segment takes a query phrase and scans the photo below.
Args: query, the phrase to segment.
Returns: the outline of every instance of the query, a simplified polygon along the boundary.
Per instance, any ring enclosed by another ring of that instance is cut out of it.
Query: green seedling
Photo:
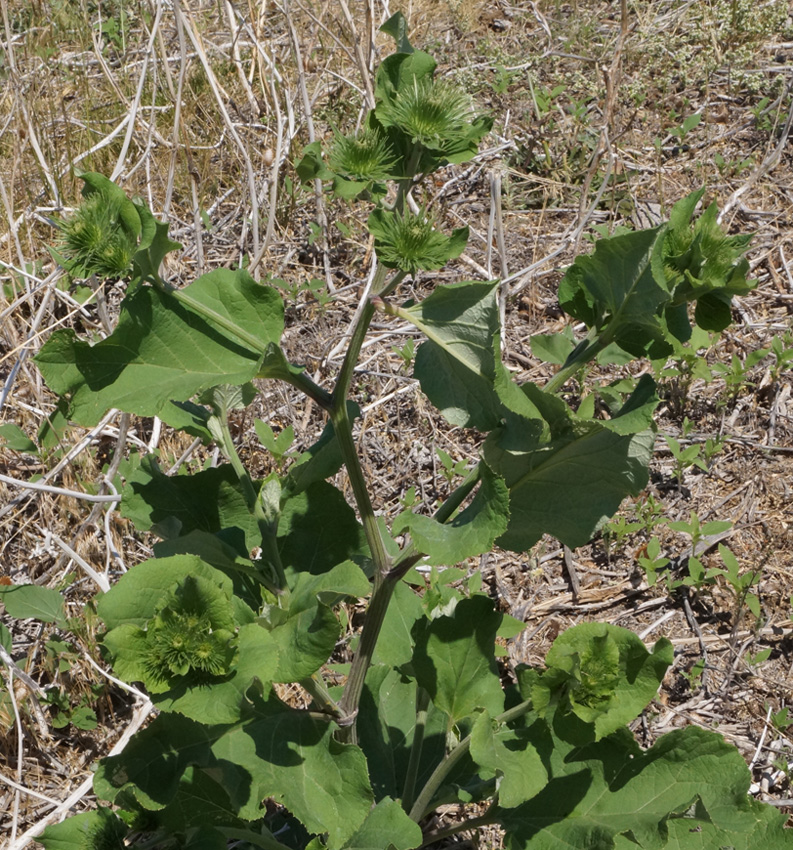
[[[256,419],[254,423],[254,428],[257,436],[263,447],[279,462],[284,459],[292,445],[295,437],[294,428],[290,425],[281,430],[277,435],[269,424],[261,420]]]
[[[713,160],[721,177],[739,177],[754,166],[754,156],[749,156],[743,159],[727,160],[721,154],[717,152],[714,156]]]
[[[541,122],[550,114],[557,98],[564,92],[566,87],[563,85],[559,85],[552,88],[540,87],[535,87],[530,75],[528,81],[537,119]]]
[[[644,555],[638,557],[638,562],[645,572],[647,580],[649,586],[654,586],[657,582],[659,577],[659,573],[669,565],[670,559],[661,556],[660,544],[657,538],[651,538],[646,546]]]
[[[401,368],[406,371],[411,367],[415,354],[415,341],[410,337],[403,346],[392,346],[391,350],[402,359]]]
[[[787,330],[783,336],[776,336],[772,341],[770,347],[770,353],[774,357],[775,362],[771,369],[771,378],[772,382],[776,383],[784,371],[789,370],[793,361],[793,332]]]
[[[679,580],[668,580],[668,589],[673,590],[681,586],[690,588],[698,592],[707,587],[714,586],[722,572],[719,568],[705,568],[701,560],[694,556],[690,556],[687,560],[687,569],[688,575]]]
[[[673,457],[675,466],[675,477],[678,483],[678,491],[682,491],[683,473],[688,469],[694,467],[698,468],[703,471],[707,471],[707,465],[700,455],[702,451],[702,446],[698,444],[694,443],[683,449],[680,443],[674,438],[669,435],[664,435],[664,439]]]
[[[742,571],[739,563],[733,552],[726,546],[719,544],[718,550],[724,564],[724,569],[719,572],[725,578],[735,597],[737,612],[745,605],[758,621],[762,614],[759,597],[750,589],[760,581],[760,571]]]
[[[686,117],[680,125],[670,130],[670,134],[677,138],[681,146],[684,145],[688,136],[702,121],[702,114],[693,114]]]
[[[0,424],[0,446],[12,451],[29,454],[38,454],[39,450],[37,446],[17,424],[13,423]]]
[[[441,270],[465,250],[468,227],[447,232],[421,205],[425,177],[475,157],[492,121],[476,113],[470,97],[437,73],[434,58],[409,44],[404,16],[396,14],[382,27],[396,45],[374,76],[374,103],[357,132],[307,146],[297,176],[311,186],[319,179],[339,203],[362,205],[377,259],[368,298],[357,311],[339,372],[316,383],[281,347],[286,312],[279,289],[240,270],[216,269],[179,288],[162,277],[162,258],[178,248],[146,205],[97,173],[82,174],[93,219],[111,206],[119,215],[101,223],[109,237],[95,258],[115,272],[126,255],[129,287],[114,331],[99,343],[69,329],[54,330],[35,361],[73,423],[93,427],[109,409],[155,417],[217,446],[224,463],[169,477],[153,454],[129,463],[120,511],[140,532],[160,536],[153,557],[131,567],[96,603],[103,652],[115,675],[146,690],[158,713],[118,754],[99,761],[93,779],[98,808],[48,827],[39,838],[45,848],[172,847],[224,849],[230,843],[273,850],[415,850],[491,824],[503,829],[506,850],[613,847],[765,849],[790,847],[783,814],[747,796],[750,775],[740,753],[717,733],[692,726],[663,735],[645,752],[630,727],[653,699],[674,655],[664,638],[649,650],[633,632],[604,623],[581,624],[559,634],[540,665],[499,668],[497,649],[523,626],[501,613],[468,569],[496,546],[523,555],[548,534],[573,549],[588,542],[626,499],[646,488],[655,440],[656,385],[647,372],[605,418],[569,407],[561,391],[610,345],[634,360],[669,358],[699,327],[714,333],[729,324],[731,299],[750,290],[742,240],[722,233],[714,205],[695,217],[702,190],[677,202],[666,225],[602,239],[566,271],[558,299],[574,326],[586,328],[550,381],[518,384],[502,364],[497,281],[440,283],[407,304],[404,279],[424,293],[424,270]],[[376,311],[381,322],[408,322],[421,336],[412,369],[427,402],[450,427],[470,429],[481,449],[471,466],[438,456],[452,491],[436,507],[406,500],[395,518],[376,513],[372,496],[380,485],[361,460],[358,443],[372,426],[356,430],[355,372]],[[256,402],[262,381],[305,396],[327,421],[316,444],[291,458],[286,439],[258,428],[281,459],[264,481],[253,477],[240,456],[228,419]],[[8,618],[33,617],[64,625],[64,600],[55,590],[0,587]],[[455,822],[438,830],[438,812],[454,806]],[[693,520],[685,527],[694,539],[710,531]],[[96,381],[96,364],[114,364]],[[78,257],[90,274],[90,253]]]
[[[725,383],[726,391],[726,399],[728,403],[734,403],[742,392],[753,388],[757,385],[747,377],[749,372],[768,355],[769,349],[760,349],[747,354],[743,362],[736,354],[732,355],[730,364],[716,363],[713,367],[713,374],[721,376]]]
[[[713,374],[706,358],[714,340],[714,334],[710,334],[698,327],[694,327],[688,346],[677,346],[672,358],[653,361],[654,374],[661,384],[664,398],[669,402],[672,416],[676,419],[684,419],[689,402],[692,384],[698,380],[708,384],[713,380]]]
[[[400,498],[400,504],[405,509],[410,510],[418,506],[421,500],[417,493],[415,486],[410,486]]]
[[[636,509],[637,515],[642,524],[644,530],[647,535],[651,536],[657,527],[666,523],[666,517],[663,504],[652,495],[652,493],[647,493],[644,497],[637,502]]]
[[[620,550],[626,541],[630,536],[643,528],[644,524],[640,521],[630,521],[624,516],[620,514],[614,519],[605,524],[602,533],[606,551],[607,559],[610,560],[612,550]]]
[[[66,691],[55,688],[47,690],[46,701],[51,708],[50,715],[50,721],[54,729],[63,729],[71,725],[80,730],[89,731],[95,729],[98,724],[96,714],[90,706],[90,701],[88,697],[82,696],[75,706]]]
[[[793,725],[793,716],[787,706],[784,706],[775,712],[771,712],[769,719],[773,727],[778,731],[784,733]],[[767,712],[769,707],[767,703],[765,706]]]
[[[771,101],[769,97],[765,96],[749,109],[754,119],[756,129],[761,132],[771,134],[774,129],[774,121],[771,109],[768,108]]]
[[[689,670],[680,670],[680,674],[687,683],[692,691],[696,691],[700,686],[702,681],[702,677],[705,671],[706,663],[704,658],[700,658],[693,664]]]
[[[696,513],[692,510],[688,521],[679,521],[671,522],[667,525],[671,530],[688,535],[691,539],[692,552],[696,554],[700,551],[700,545],[708,538],[722,533],[728,530],[732,527],[732,523],[728,521],[712,521],[701,523]]]
[[[726,438],[720,437],[715,438],[707,437],[703,446],[703,452],[706,465],[710,465],[712,459],[722,452],[726,443]]]
[[[450,484],[454,479],[459,477],[465,473],[467,469],[467,462],[464,460],[456,461],[446,452],[440,448],[436,448],[436,454],[441,463],[441,468],[440,472],[443,478]]]
[[[495,94],[505,94],[509,89],[515,80],[521,76],[520,72],[508,69],[503,64],[497,64],[494,69],[494,79],[490,84]]]
[[[758,667],[766,661],[767,661],[772,652],[771,648],[767,647],[755,653],[747,652],[744,658],[746,664],[751,667]]]

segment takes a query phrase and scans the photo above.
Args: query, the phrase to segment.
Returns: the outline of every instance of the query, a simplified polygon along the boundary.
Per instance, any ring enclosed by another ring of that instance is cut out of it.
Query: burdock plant
[[[166,476],[153,455],[129,463],[121,511],[139,530],[160,534],[153,558],[131,567],[96,603],[103,650],[120,678],[144,684],[159,714],[118,753],[101,761],[93,781],[100,808],[47,829],[40,839],[48,850],[106,850],[105,836],[139,849],[225,850],[230,844],[267,850],[411,850],[443,846],[459,832],[500,824],[506,850],[704,850],[792,850],[793,831],[784,830],[785,816],[747,796],[751,776],[739,752],[713,731],[690,727],[663,734],[645,751],[631,728],[655,696],[675,653],[665,637],[650,648],[634,633],[606,623],[580,624],[558,635],[543,663],[507,671],[497,663],[498,646],[524,625],[503,613],[465,570],[431,571],[427,591],[413,566],[470,566],[496,545],[523,554],[548,533],[571,548],[586,544],[628,495],[646,488],[655,439],[656,388],[647,371],[624,392],[611,387],[610,417],[596,417],[594,405],[571,409],[558,391],[612,344],[637,359],[685,345],[693,329],[718,330],[720,305],[751,289],[740,254],[723,257],[716,221],[710,238],[697,239],[691,220],[702,191],[674,205],[670,224],[600,240],[590,256],[578,257],[561,282],[558,302],[587,333],[571,340],[566,362],[546,384],[517,383],[501,362],[497,281],[437,283],[431,293],[407,304],[397,288],[408,274],[439,267],[464,249],[466,227],[444,237],[425,210],[411,213],[411,195],[422,175],[472,156],[489,123],[470,118],[465,98],[433,79],[435,61],[409,46],[400,14],[385,25],[398,45],[377,71],[374,108],[360,137],[339,144],[326,161],[315,143],[300,164],[301,177],[331,181],[331,192],[373,204],[368,228],[375,241],[377,268],[352,324],[339,373],[318,383],[280,347],[286,324],[279,292],[240,269],[216,269],[178,290],[160,277],[161,260],[176,245],[142,202],[119,203],[141,235],[132,263],[138,282],[124,300],[114,332],[93,345],[68,328],[55,331],[35,359],[50,388],[64,397],[70,419],[92,428],[109,408],[161,418],[217,447],[229,462],[183,475]],[[410,324],[423,336],[413,368],[425,397],[451,425],[479,432],[480,458],[436,509],[412,505],[390,520],[377,514],[354,427],[356,373],[376,310]],[[281,381],[305,395],[329,420],[318,442],[259,481],[247,470],[230,431],[229,415],[257,398],[253,380]],[[398,160],[388,191],[376,196],[368,187],[386,167],[384,138]],[[124,199],[123,191],[97,175],[84,175],[87,185]],[[673,245],[676,270],[704,269],[694,285],[669,271]],[[19,587],[0,588],[0,598],[12,613]],[[438,814],[452,806],[456,817],[438,829]],[[334,483],[343,465],[352,497]],[[339,606],[360,599],[360,619]],[[717,250],[722,274],[710,275]]]

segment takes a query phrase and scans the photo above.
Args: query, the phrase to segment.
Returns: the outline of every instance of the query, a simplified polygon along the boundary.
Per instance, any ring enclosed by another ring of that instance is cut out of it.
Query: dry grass
[[[68,496],[65,491],[111,493],[108,483],[130,452],[159,449],[164,463],[201,464],[207,454],[151,421],[113,414],[90,432],[63,423],[30,358],[57,326],[102,335],[106,322],[92,291],[70,287],[46,250],[58,237],[52,221],[78,202],[77,169],[100,171],[146,199],[185,247],[167,273],[182,283],[209,269],[246,262],[256,276],[277,275],[291,287],[285,349],[321,382],[338,369],[348,324],[372,261],[361,209],[338,208],[297,184],[293,166],[306,142],[357,123],[372,67],[391,46],[375,30],[385,17],[384,4],[301,2],[248,4],[114,0],[105,4],[18,0],[3,5],[0,106],[0,284],[0,423],[15,423],[38,444],[38,451],[0,450],[0,581],[31,582],[64,590],[74,629],[64,636],[38,624],[12,622],[14,669],[4,661],[0,713],[0,829],[12,850],[21,850],[39,826],[90,803],[90,765],[146,718],[138,701],[103,672],[88,602],[98,588],[149,555],[151,540],[136,534],[111,506]],[[530,335],[562,330],[555,290],[563,270],[597,227],[654,224],[678,198],[705,183],[730,232],[754,233],[750,256],[758,287],[737,306],[736,322],[708,352],[708,363],[730,362],[790,332],[793,306],[793,173],[788,135],[793,107],[793,21],[786,1],[630,2],[624,21],[615,2],[543,0],[521,4],[419,0],[407,4],[412,41],[437,55],[441,70],[466,86],[495,119],[494,130],[476,161],[444,172],[429,194],[448,225],[471,224],[470,248],[445,279],[503,277],[509,287],[505,359],[519,380],[542,380],[550,372],[531,355]],[[693,425],[685,440],[725,439],[704,473],[690,469],[676,482],[671,457],[660,440],[651,488],[623,513],[632,520],[652,495],[668,519],[726,519],[734,524],[726,541],[745,569],[759,572],[760,622],[722,581],[682,599],[646,582],[638,562],[649,535],[638,530],[608,548],[602,539],[568,556],[550,539],[522,558],[498,552],[481,560],[486,580],[503,607],[529,624],[510,648],[512,661],[540,662],[554,635],[574,622],[593,617],[633,628],[649,641],[668,636],[679,653],[657,704],[636,730],[645,742],[675,725],[694,723],[717,728],[746,754],[762,797],[778,803],[791,796],[785,765],[793,761],[793,740],[768,719],[791,700],[791,624],[793,403],[789,368],[776,375],[766,357],[730,395],[724,380],[665,378],[659,430],[679,437],[686,415]],[[394,349],[406,343],[405,328],[375,326],[355,388],[364,412],[361,449],[382,512],[391,514],[410,485],[429,502],[444,491],[435,448],[463,460],[477,452],[474,435],[445,427],[424,402]],[[277,387],[265,387],[257,414],[280,426],[293,421],[300,445],[313,441],[322,426],[321,416]],[[52,728],[55,711],[39,704],[42,691],[59,691],[97,714],[97,729]],[[246,413],[236,424],[242,454],[257,474],[268,466]],[[661,524],[655,532],[669,558],[684,556],[688,540]],[[335,297],[323,306],[303,287],[321,278]],[[111,322],[123,293],[119,287],[103,294]],[[701,681],[684,677],[703,656],[708,661]],[[490,200],[500,181],[501,228]],[[695,113],[702,121],[686,135],[679,128]],[[426,274],[413,285],[421,295],[436,277]],[[761,664],[750,662],[764,648],[771,653]],[[26,489],[35,477],[48,491]],[[702,558],[716,565],[712,548]]]

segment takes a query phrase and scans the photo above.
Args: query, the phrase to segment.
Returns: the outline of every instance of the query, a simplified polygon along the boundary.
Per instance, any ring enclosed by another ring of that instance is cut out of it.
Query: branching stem
[[[337,736],[339,740],[348,743],[357,743],[357,734],[355,720],[366,674],[371,663],[375,648],[386,613],[398,579],[387,577],[378,579],[376,574],[374,588],[367,611],[358,647],[354,655],[344,692],[339,704],[344,718],[349,718],[349,724],[339,729]]]

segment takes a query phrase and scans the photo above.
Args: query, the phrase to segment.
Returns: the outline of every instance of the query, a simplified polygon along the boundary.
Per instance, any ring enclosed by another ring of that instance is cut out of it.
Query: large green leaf
[[[299,456],[289,469],[283,481],[282,497],[286,499],[297,495],[305,490],[313,483],[328,479],[341,469],[344,462],[332,423],[328,422],[317,441]],[[356,403],[347,401],[348,416],[351,422],[360,416],[360,408]]]
[[[188,766],[181,779],[174,798],[165,808],[147,814],[147,820],[150,824],[177,834],[184,834],[197,828],[202,830],[214,825],[243,828],[247,826],[246,822],[237,816],[231,804],[228,794],[222,786],[205,771]]]
[[[504,697],[495,661],[495,639],[502,616],[487,597],[478,595],[458,602],[452,614],[431,620],[424,619],[417,622],[414,632],[416,645],[413,660],[413,667],[418,683],[429,693],[434,705],[449,716],[449,723],[454,724],[471,715],[478,709],[486,709],[493,716],[503,712]]]
[[[235,472],[230,465],[219,466],[188,476],[167,476],[161,472],[155,460],[144,459],[139,469],[131,477],[122,502],[122,514],[143,530],[153,528],[161,537],[175,538],[196,530],[213,533],[222,532],[224,540],[240,554],[247,554],[261,543],[261,533],[255,517],[249,511]],[[319,574],[348,559],[365,560],[367,550],[363,530],[341,492],[326,481],[315,481],[309,484],[307,479],[300,482],[295,495],[287,498],[282,506],[277,534],[280,554],[288,576],[304,571]]]
[[[490,551],[496,538],[506,530],[509,514],[509,495],[504,481],[492,473],[486,465],[481,464],[481,485],[470,505],[444,525],[433,518],[405,511],[396,518],[393,528],[395,535],[409,530],[417,549],[427,555],[426,563],[433,565],[452,565],[474,556]]]
[[[194,555],[182,554],[170,557],[153,559],[138,564],[125,573],[108,592],[98,598],[97,612],[110,631],[126,623],[142,628],[156,613],[163,599],[176,584],[187,576],[197,576],[213,582],[228,599],[232,594],[232,582],[230,578]]]
[[[63,618],[64,612],[64,601],[62,595],[57,591],[53,589],[36,585],[17,585],[15,586],[0,586],[0,600],[5,606],[6,612],[12,617],[20,619],[35,619],[41,622],[53,623]]]
[[[382,625],[379,638],[374,650],[373,663],[397,667],[409,662],[413,655],[413,642],[412,631],[416,622],[424,615],[421,599],[415,591],[405,582],[401,582],[396,585]]]
[[[345,844],[343,850],[412,850],[422,843],[422,832],[420,827],[408,817],[398,802],[389,798],[381,799],[368,814],[363,824]]]
[[[316,720],[306,712],[294,711],[272,698],[266,704],[257,701],[244,722],[222,731],[212,745],[213,755],[225,765],[233,765],[225,785],[241,816],[252,819],[264,814],[261,801],[269,797],[284,804],[311,832],[328,833],[331,844],[341,844],[351,836],[363,822],[373,801],[364,754],[358,747],[336,743],[333,736],[334,726],[326,720]]]
[[[273,680],[280,682],[296,682],[311,675],[325,663],[333,651],[340,634],[340,626],[331,604],[346,596],[367,596],[370,590],[369,581],[357,565],[348,561],[331,568],[329,572],[318,575],[298,573],[292,586],[287,609],[283,609],[274,605],[268,607],[263,618],[279,651],[278,667]]]
[[[507,483],[510,499],[510,519],[507,531],[498,541],[499,545],[515,551],[525,551],[546,533],[554,535],[569,547],[584,545],[605,521],[616,512],[622,500],[629,494],[637,494],[646,484],[655,436],[652,430],[634,431],[648,426],[656,401],[652,382],[641,382],[618,416],[608,421],[578,419],[561,400],[546,394],[530,383],[521,388],[544,419],[533,419],[507,414],[503,425],[489,436],[484,447],[484,459]],[[550,426],[550,439],[546,440],[538,425]]]
[[[608,338],[636,356],[646,354],[653,342],[664,345],[665,333],[659,318],[661,307],[671,299],[663,271],[662,254],[664,227],[619,235],[599,240],[592,255],[579,256],[565,274],[559,289],[559,303],[568,314],[602,330],[607,328]]]
[[[163,473],[154,457],[146,456],[130,478],[122,499],[122,515],[129,519],[141,530],[153,530],[164,538],[173,538],[197,530],[214,533],[224,530],[227,542],[241,554],[260,544],[261,538],[256,519],[249,511],[233,468],[228,464],[204,470],[193,475],[168,476]]]
[[[265,815],[264,801],[271,798],[291,811],[312,833],[327,833],[332,846],[342,846],[364,822],[373,801],[363,752],[356,746],[339,744],[333,738],[333,724],[312,717],[308,712],[290,709],[272,695],[266,702],[254,697],[241,721],[231,725],[208,727],[177,714],[163,713],[133,739],[120,755],[102,760],[95,778],[95,790],[102,799],[115,801],[122,792],[130,792],[145,809],[162,809],[176,798],[185,772],[191,765],[205,770],[227,792],[233,813],[242,818],[253,821]]]
[[[513,808],[534,796],[547,784],[548,778],[541,756],[530,741],[524,729],[497,728],[487,711],[483,711],[475,720],[471,734],[470,752],[473,759],[479,767],[497,777],[498,799],[500,805],[506,808]]]
[[[785,829],[786,817],[772,806],[749,800],[746,805],[735,809],[740,821],[735,829],[724,828],[701,819],[693,823],[690,818],[671,819],[667,822],[668,838],[664,850],[711,850],[725,848],[732,850],[790,850],[793,846],[793,830]],[[623,850],[633,850],[635,845],[626,843]]]
[[[240,624],[252,622],[262,603],[262,589],[257,580],[251,582],[251,577],[258,579],[260,575],[257,567],[251,559],[241,556],[235,548],[224,542],[218,534],[196,529],[179,537],[161,541],[153,546],[155,557],[160,559],[179,554],[188,554],[197,555],[203,561],[228,575],[232,579],[234,594],[232,598],[236,622]]]
[[[498,352],[499,325],[496,282],[463,282],[456,284],[437,287],[432,294],[418,304],[396,310],[397,314],[413,324],[427,336],[428,340],[419,347],[414,370],[424,392],[451,424],[488,431],[499,423],[501,404],[494,390]]]
[[[55,332],[37,355],[37,362],[50,388],[59,394],[71,394],[71,417],[82,425],[94,425],[109,408],[114,407],[143,416],[156,415],[172,401],[184,401],[200,391],[219,384],[242,384],[255,376],[266,344],[278,341],[283,329],[283,304],[275,289],[258,284],[243,271],[216,270],[201,277],[181,292],[240,332],[236,338],[226,329],[211,324],[205,317],[185,308],[174,296],[144,286],[124,300],[117,328],[107,339],[93,345],[78,340],[71,329]],[[239,340],[254,337],[260,344],[256,351]]]
[[[658,848],[665,847],[670,814],[685,815],[684,827],[672,827],[682,849],[704,845],[685,842],[685,831],[711,830],[711,824],[731,836],[727,844],[706,846],[751,847],[745,841],[746,837],[761,834],[767,827],[759,828],[758,821],[769,821],[761,806],[746,797],[750,776],[739,752],[714,733],[691,727],[664,735],[649,751],[643,752],[626,728],[596,743],[578,748],[556,738],[551,739],[543,721],[536,721],[528,731],[539,751],[547,755],[550,782],[537,796],[516,808],[504,810],[501,818],[506,830],[505,846],[510,850],[558,850],[563,847],[589,850],[633,847]],[[781,831],[782,818],[778,818],[775,843],[753,845],[772,848],[791,846]],[[614,842],[623,833],[634,841]]]
[[[513,469],[521,468],[524,474],[511,476],[510,499],[511,520],[507,531],[498,541],[500,546],[515,551],[525,551],[537,542],[544,533],[551,534],[572,548],[584,545],[610,516],[615,513],[625,496],[638,494],[648,482],[647,470],[655,440],[654,432],[622,436],[603,428],[593,428],[590,432],[561,445],[553,444],[544,452],[533,453],[529,465],[513,453],[497,458],[492,455],[486,457],[496,470],[506,473],[512,460],[516,463]]]
[[[340,491],[326,481],[317,481],[283,503],[278,530],[278,547],[288,577],[303,571],[318,574],[328,571],[337,564],[350,559],[360,562],[366,558],[367,550],[364,532],[353,511]]]
[[[406,775],[416,728],[416,711],[417,687],[416,680],[385,664],[375,664],[368,670],[361,699],[357,726],[359,743],[366,755],[375,798],[379,800],[387,796],[402,797]],[[427,711],[420,760],[415,783],[416,788],[421,788],[446,752],[447,716],[431,704]]]
[[[140,805],[149,810],[162,809],[175,798],[183,775],[189,766],[207,767],[215,764],[209,747],[214,734],[212,729],[179,714],[162,712],[149,725],[134,736],[120,754],[101,760],[94,777],[94,790],[100,799],[115,802],[122,793],[129,792]]]

